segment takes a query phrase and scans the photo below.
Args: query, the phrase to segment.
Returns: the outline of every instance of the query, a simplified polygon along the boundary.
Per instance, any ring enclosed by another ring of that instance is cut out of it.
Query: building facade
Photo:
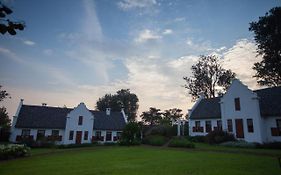
[[[236,79],[234,80],[229,88],[223,96],[210,99],[206,99],[202,96],[198,99],[193,107],[189,112],[189,132],[191,136],[206,135],[213,130],[223,130],[233,134],[239,140],[244,140],[248,142],[266,143],[269,142],[281,142],[281,87],[274,87],[252,91],[240,81]]]
[[[10,140],[12,142],[20,142],[27,139],[38,141],[44,139],[48,141],[53,141],[57,144],[77,144],[90,143],[95,141],[100,142],[117,142],[121,136],[122,131],[127,122],[127,117],[122,109],[120,112],[112,112],[109,107],[106,111],[99,111],[89,110],[84,103],[80,103],[76,108],[65,108],[53,107],[44,105],[40,106],[30,105],[24,105],[22,100],[21,100],[15,116],[13,117]]]

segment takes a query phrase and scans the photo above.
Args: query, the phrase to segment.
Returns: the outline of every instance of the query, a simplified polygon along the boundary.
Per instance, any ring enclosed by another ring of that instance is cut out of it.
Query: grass
[[[141,146],[135,147],[102,147],[80,148],[63,150],[51,149],[36,149],[32,151],[32,157],[0,162],[0,175],[12,175],[35,174],[46,175],[44,174],[60,175],[67,174],[65,175],[113,174],[111,175],[120,174],[124,175],[129,174],[144,175],[155,174],[194,174],[198,175],[219,174],[237,175],[241,174],[257,175],[265,174],[276,175],[281,173],[276,157],[264,155],[255,155],[239,153],[210,152],[197,149],[192,150],[188,149],[174,149],[158,147],[145,147]],[[201,149],[205,146],[201,144]]]

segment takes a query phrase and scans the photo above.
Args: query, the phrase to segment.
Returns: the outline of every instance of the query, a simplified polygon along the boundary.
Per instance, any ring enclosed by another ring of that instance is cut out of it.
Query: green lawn
[[[257,155],[242,153],[238,148],[238,152],[233,149],[235,153],[231,152],[221,152],[203,150],[201,144],[201,148],[191,150],[187,149],[175,149],[156,147],[143,146],[135,147],[96,147],[86,148],[64,149],[36,149],[32,151],[32,157],[0,162],[0,175],[13,175],[28,174],[35,175],[39,174],[66,175],[114,174],[143,174],[147,175],[151,174],[156,175],[174,174],[178,175],[183,174],[201,175],[216,174],[238,175],[251,174],[277,175],[281,174],[281,170],[278,163],[276,155]]]

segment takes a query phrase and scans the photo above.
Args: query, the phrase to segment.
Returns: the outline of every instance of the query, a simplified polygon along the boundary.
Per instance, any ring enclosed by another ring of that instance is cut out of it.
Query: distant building
[[[80,103],[76,108],[63,108],[47,106],[46,104],[42,104],[42,106],[26,105],[23,104],[23,100],[21,100],[17,112],[13,119],[12,124],[10,140],[12,142],[19,142],[25,139],[39,140],[43,138],[48,140],[53,141],[57,144],[75,144],[90,143],[94,141],[103,142],[116,142],[121,136],[122,131],[126,124],[127,117],[122,109],[120,112],[112,112],[109,107],[106,111],[95,111],[87,109],[84,103]]]
[[[230,87],[223,96],[209,99],[205,99],[202,95],[197,101],[189,112],[189,134],[192,136],[202,136],[213,130],[224,130],[234,134],[235,137],[240,140],[244,140],[248,142],[256,142],[260,143],[281,141],[281,87],[275,87],[257,90],[253,91],[236,79],[232,83]]]

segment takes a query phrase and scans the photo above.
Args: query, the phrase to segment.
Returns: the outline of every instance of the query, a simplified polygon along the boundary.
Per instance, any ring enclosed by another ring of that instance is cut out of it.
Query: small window
[[[205,126],[206,124],[205,128],[206,126],[206,132],[211,132],[212,128],[211,121],[206,121]]]
[[[112,132],[108,131],[106,133],[106,141],[112,141]]]
[[[59,130],[52,130],[52,136],[59,136]]]
[[[85,131],[84,134],[84,140],[88,140],[88,131]]]
[[[45,130],[37,130],[37,140],[39,140],[45,137]]]
[[[251,119],[247,119],[247,123],[248,131],[249,132],[253,133],[254,131],[253,124],[253,120]]]
[[[101,137],[101,131],[96,131],[96,137],[99,138]]]
[[[236,98],[234,99],[235,103],[235,109],[236,111],[240,111],[241,107],[240,109],[240,98]]]
[[[217,120],[217,128],[218,130],[222,130],[222,121],[221,120]]]
[[[83,116],[79,116],[78,125],[82,125],[83,123]]]
[[[30,136],[30,129],[23,129],[22,132],[22,136]]]
[[[73,140],[74,136],[74,131],[70,131],[69,134],[69,140]]]
[[[230,119],[227,120],[228,132],[233,132],[233,129],[232,120]]]

